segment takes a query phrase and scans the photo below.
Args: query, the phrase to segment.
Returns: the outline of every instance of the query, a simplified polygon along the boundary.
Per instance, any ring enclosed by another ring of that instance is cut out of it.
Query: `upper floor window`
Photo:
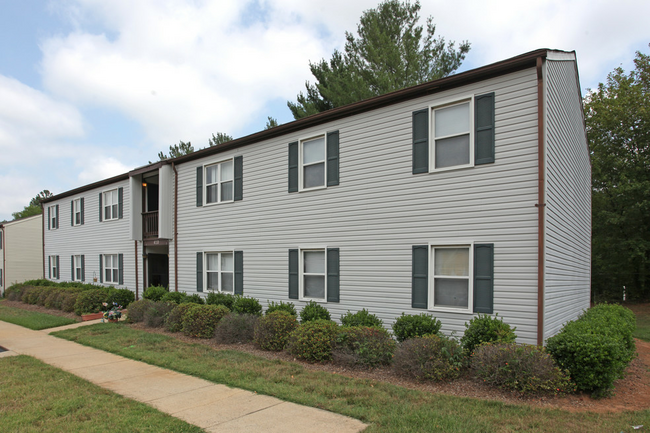
[[[206,253],[206,270],[207,290],[212,291],[217,291],[229,293],[234,293],[234,258],[232,252],[224,252],[220,253]]]
[[[325,147],[325,135],[301,141],[300,145],[301,157],[301,188],[306,189],[326,186],[325,185],[326,162]]]
[[[114,190],[103,192],[103,214],[104,220],[110,220],[118,218],[118,190],[114,188]]]
[[[205,204],[233,201],[234,173],[234,169],[233,160],[223,162],[205,166]]]
[[[472,120],[470,115],[472,102],[467,101],[462,103],[432,110],[433,122],[433,150],[432,154],[433,160],[433,168],[438,169],[450,167],[459,167],[471,165],[473,162]]]
[[[83,198],[79,198],[72,201],[72,226],[83,225]]]
[[[48,229],[52,229],[51,230],[60,228],[59,227],[59,206],[57,205],[53,205],[48,207]]]
[[[324,134],[303,139],[289,144],[288,173],[288,192],[293,192],[323,188],[339,184],[339,131],[332,131]]]

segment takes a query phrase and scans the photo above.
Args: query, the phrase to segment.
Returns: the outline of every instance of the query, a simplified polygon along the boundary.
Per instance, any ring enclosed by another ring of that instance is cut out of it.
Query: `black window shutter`
[[[237,295],[243,295],[243,251],[234,251],[234,293]]]
[[[412,147],[412,174],[427,173],[429,170],[429,109],[423,109],[412,113],[412,138],[413,142]]]
[[[54,228],[58,229],[59,227],[59,206],[57,203],[56,208],[56,227]]]
[[[332,186],[339,185],[339,131],[327,132],[327,186]]]
[[[124,274],[123,269],[123,254],[118,254],[118,282],[119,286],[124,284],[124,280],[123,275]]]
[[[48,278],[52,279],[52,261],[53,257],[52,256],[48,256]]]
[[[56,279],[60,279],[60,260],[58,254],[56,257],[56,273],[55,277]]]
[[[50,209],[52,209],[48,206],[47,218],[48,222],[48,230],[51,230],[51,220]],[[50,277],[51,279],[51,276]]]
[[[100,283],[103,283],[103,257],[100,253],[99,258],[99,269],[100,269],[99,273],[99,277]]]
[[[196,176],[196,204],[197,208],[202,206],[203,191],[203,168],[204,167],[200,166],[195,170],[197,171]]]
[[[118,218],[121,219],[123,218],[123,188],[121,187],[119,188],[118,189]]]
[[[72,200],[71,203],[71,226],[74,226],[75,215],[74,208],[74,200]]]
[[[75,272],[74,259],[74,255],[72,255],[71,258],[71,281],[75,281]]]
[[[327,302],[339,302],[340,282],[340,267],[339,248],[327,248]]]
[[[289,292],[288,297],[291,299],[299,299],[299,251],[296,249],[289,249]]]
[[[102,219],[102,214],[103,210],[102,203],[102,195],[103,195],[100,191],[99,196],[99,220],[101,223]]]
[[[197,252],[196,255],[196,281],[197,289],[198,293],[203,291],[203,253],[201,252]]]
[[[474,244],[474,312],[480,313],[493,314],[493,308],[494,274],[494,244]]]
[[[288,150],[288,193],[297,192],[299,188],[298,186],[299,172],[299,153],[298,142],[289,143]]]
[[[428,245],[414,245],[412,248],[412,307],[425,309],[428,308],[428,289],[429,285],[428,266],[429,256],[428,252],[429,248]]]
[[[243,200],[243,156],[238,156],[234,158],[234,201]]]
[[[80,224],[83,225],[84,223],[84,198],[81,198],[80,201],[80,207],[81,219]]]
[[[488,93],[490,94],[480,95],[475,98],[475,165],[494,163],[495,159],[495,93]]]
[[[85,256],[83,255],[81,255],[81,281],[84,282],[85,280]]]

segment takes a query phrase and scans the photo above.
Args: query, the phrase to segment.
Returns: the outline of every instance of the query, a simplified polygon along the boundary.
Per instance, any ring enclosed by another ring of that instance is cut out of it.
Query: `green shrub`
[[[62,289],[54,288],[48,292],[48,294],[44,302],[44,307],[51,309],[60,309],[61,304],[59,300],[60,296],[65,291]]]
[[[206,299],[206,304],[213,305],[222,305],[226,306],[229,310],[233,311],[233,305],[237,297],[231,294],[219,292],[209,292]]]
[[[295,330],[298,325],[296,317],[287,312],[282,310],[278,310],[259,318],[254,330],[254,341],[257,346],[263,350],[276,351],[282,351],[286,345],[290,334]]]
[[[336,343],[332,353],[334,363],[351,366],[360,365],[367,367],[374,367],[380,365],[386,365],[390,364],[396,347],[396,343],[384,328],[365,326],[355,326],[351,327],[341,327],[336,338]]]
[[[330,360],[332,356],[332,351],[338,330],[338,325],[330,320],[318,319],[304,322],[290,334],[286,347],[289,352],[295,356],[309,361],[320,362]]]
[[[375,315],[370,313],[365,308],[355,313],[349,311],[345,314],[341,316],[341,322],[342,326],[349,327],[357,327],[361,326],[368,327],[383,328],[383,321]]]
[[[101,289],[95,289],[93,290],[86,290],[79,293],[74,306],[74,310],[75,314],[80,315],[87,313],[90,313],[107,310],[103,304],[107,303],[108,293],[107,295],[107,290]]]
[[[115,303],[123,308],[128,308],[129,304],[135,301],[135,293],[128,289],[119,289],[111,287],[108,291],[108,304],[112,306],[114,302]]]
[[[29,287],[24,293],[23,295],[22,302],[27,303],[32,305],[36,305],[37,302],[40,294],[45,288],[41,287]]]
[[[182,319],[185,312],[197,304],[189,303],[184,303],[176,306],[171,310],[167,317],[165,321],[165,329],[170,332],[178,332],[182,331]]]
[[[301,323],[305,323],[310,321],[321,320],[329,321],[331,318],[329,311],[326,308],[314,301],[310,301],[300,312],[300,319]]]
[[[246,343],[253,341],[254,337],[254,331],[258,318],[256,315],[231,313],[223,317],[219,322],[216,328],[215,335],[217,342],[225,344]]]
[[[265,313],[267,315],[275,311],[285,311],[293,316],[297,317],[297,313],[294,304],[290,302],[284,303],[286,302],[281,301],[277,303],[273,301],[268,302],[268,307]]]
[[[179,292],[173,291],[175,292],[170,292],[166,293],[162,296],[161,301],[166,302],[172,302],[176,304],[184,303],[188,295],[184,292]]]
[[[204,305],[205,301],[201,296],[196,293],[194,293],[194,294],[186,296],[183,301],[185,303]]]
[[[128,310],[127,319],[128,317],[128,322],[133,323],[143,322],[145,315],[146,311],[155,303],[148,299],[141,299],[130,304]]]
[[[466,330],[460,341],[468,355],[471,355],[480,344],[492,342],[497,343],[513,343],[516,339],[515,329],[498,317],[498,313],[493,317],[486,314],[479,314],[468,322],[470,323],[465,323]]]
[[[161,286],[151,286],[146,288],[143,294],[143,298],[156,302],[161,300],[164,295],[169,292],[168,288]]]
[[[56,291],[56,287],[45,287],[43,288],[42,288],[39,294],[37,299],[36,304],[40,306],[45,306],[45,302],[47,298],[48,298],[50,294]]]
[[[570,382],[568,375],[558,368],[553,358],[544,348],[531,345],[508,343],[486,343],[477,347],[471,358],[471,367],[473,375],[478,379],[489,385],[495,386],[503,389],[535,394],[555,394],[567,392],[571,389]]]
[[[438,334],[441,327],[441,321],[430,315],[425,313],[417,315],[407,315],[403,313],[396,320],[392,327],[393,331],[398,342],[402,342],[408,339],[427,335]]]
[[[171,311],[178,305],[172,302],[158,301],[160,302],[155,302],[150,305],[149,308],[144,311],[143,320],[144,324],[149,327],[154,327],[156,328],[163,327],[168,316]]]
[[[182,319],[182,327],[183,333],[187,336],[198,338],[211,338],[214,336],[216,327],[222,317],[230,313],[227,307],[220,305],[202,305],[196,304],[184,312]]]
[[[5,298],[11,301],[21,301],[23,293],[26,290],[27,286],[23,284],[14,284],[6,289],[4,293]]]
[[[68,291],[66,290],[59,299],[61,300],[61,310],[65,312],[74,312],[77,298],[81,292],[75,291]]]
[[[634,343],[631,333],[635,326],[635,317],[622,306],[602,304],[588,310],[575,321],[567,323],[559,333],[547,340],[547,349],[555,359],[560,368],[568,370],[571,378],[575,383],[578,390],[589,392],[595,397],[601,397],[609,395],[614,385],[614,381],[622,377],[625,370],[636,354]]]
[[[393,369],[397,374],[421,380],[428,380],[439,381],[457,378],[466,362],[463,350],[456,340],[433,334],[417,337],[405,340],[397,347],[393,361]]]
[[[262,315],[262,305],[257,299],[248,297],[237,296],[234,302],[233,306],[232,311],[239,314],[252,314],[258,316]]]

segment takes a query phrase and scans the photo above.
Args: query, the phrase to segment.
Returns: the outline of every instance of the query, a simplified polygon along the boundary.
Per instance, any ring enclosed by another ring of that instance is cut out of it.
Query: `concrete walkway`
[[[48,335],[51,332],[101,322],[97,320],[40,331],[35,331],[5,322],[0,321],[0,345],[10,351],[0,353],[0,357],[21,354],[31,356],[133,400],[143,402],[161,411],[204,429],[208,432],[288,432],[315,433],[332,432],[349,433],[362,431],[367,426],[358,420],[329,412],[284,401],[250,392],[221,385],[112,354]]]

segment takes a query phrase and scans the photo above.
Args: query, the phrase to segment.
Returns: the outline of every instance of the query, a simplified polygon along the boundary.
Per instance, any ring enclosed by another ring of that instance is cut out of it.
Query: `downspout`
[[[173,232],[174,240],[174,261],[175,291],[178,292],[178,238],[177,225],[178,217],[177,219],[178,197],[178,174],[174,162],[172,162],[172,169],[174,173],[174,234]]]
[[[45,256],[45,228],[44,207],[42,203],[41,202],[42,225],[42,256],[43,262],[42,260],[43,265],[42,266],[43,274],[42,278],[45,279],[45,275],[47,275],[47,274],[45,270],[46,263]]]
[[[134,241],[135,247],[135,285],[136,283],[135,292],[135,297],[136,301],[139,300],[138,279],[138,256],[137,249],[138,251],[137,244],[137,240]]]
[[[2,248],[2,252],[3,258],[2,256],[3,263],[2,274],[3,272],[2,279],[2,284],[0,284],[0,288],[2,289],[2,293],[0,293],[4,298],[5,289],[6,285],[6,261],[5,257],[6,233],[3,225],[0,225],[0,232],[2,235],[0,241],[0,248]]]
[[[544,293],[545,283],[544,278],[545,224],[545,141],[544,133],[545,129],[544,114],[544,94],[543,71],[543,61],[542,57],[538,57],[536,66],[537,72],[538,122],[538,202],[536,206],[538,209],[538,285],[537,308],[537,345],[543,345],[544,339]]]

